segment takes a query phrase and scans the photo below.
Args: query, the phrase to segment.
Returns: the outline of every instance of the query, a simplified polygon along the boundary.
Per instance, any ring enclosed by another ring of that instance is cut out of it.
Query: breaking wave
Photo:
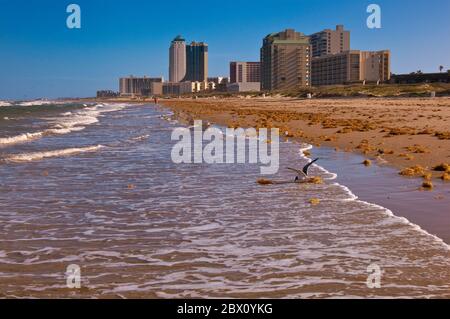
[[[66,156],[69,156],[81,153],[93,152],[105,147],[102,145],[97,145],[95,146],[84,147],[78,148],[71,148],[58,150],[41,152],[27,153],[10,156],[6,160],[10,162],[28,162],[32,161],[41,160],[47,158]]]

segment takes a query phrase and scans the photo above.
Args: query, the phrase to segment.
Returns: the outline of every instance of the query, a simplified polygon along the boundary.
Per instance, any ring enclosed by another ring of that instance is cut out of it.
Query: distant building
[[[159,96],[163,94],[163,87],[164,83],[162,82],[152,82],[151,85],[151,91],[152,95],[154,95]]]
[[[260,62],[230,62],[230,83],[234,83],[257,82],[261,82],[261,66]]]
[[[312,72],[311,70],[312,85],[316,86],[327,85],[334,85],[355,83],[362,82],[378,82],[382,83],[390,80],[390,51],[388,50],[371,52],[371,51],[350,50],[345,52],[318,57],[312,59]]]
[[[261,66],[260,62],[230,62],[230,83],[227,87],[227,91],[233,92],[252,91],[260,91],[261,83]]]
[[[119,91],[121,96],[147,96],[152,95],[152,82],[164,82],[163,77],[150,78],[146,77],[141,78],[130,76],[131,77],[119,78],[119,86],[120,90]]]
[[[209,77],[208,80],[210,90],[213,90],[221,92],[226,92],[227,90],[227,85],[229,84],[230,80],[230,78],[228,77]]]
[[[207,81],[208,75],[208,44],[201,42],[193,42],[186,46],[186,75],[184,81],[194,81],[202,82]]]
[[[185,39],[178,35],[171,43],[169,51],[169,82],[181,82],[185,78],[186,74],[186,44]]]
[[[450,83],[450,69],[446,72],[438,73],[425,73],[417,72],[406,74],[392,75],[390,83],[397,84],[405,84],[428,83]]]
[[[115,91],[109,90],[100,90],[98,91],[97,92],[97,98],[111,98],[118,97],[119,95],[119,93]]]
[[[312,49],[312,57],[318,57],[333,54],[341,53],[350,50],[350,31],[345,31],[343,25],[337,25],[335,30],[327,29],[310,35],[310,41]]]
[[[194,92],[193,91],[192,86],[192,82],[187,81],[185,82],[176,82],[178,83],[170,82],[166,82],[162,84],[162,94],[165,95],[180,95],[190,93]]]
[[[261,87],[260,82],[237,82],[235,83],[231,83],[227,85],[227,91],[235,93],[240,92],[259,92]]]
[[[311,48],[309,38],[300,32],[296,32],[292,29],[288,29],[282,32],[270,34],[264,38],[261,50],[261,90],[275,90],[296,88],[310,85],[310,70]]]

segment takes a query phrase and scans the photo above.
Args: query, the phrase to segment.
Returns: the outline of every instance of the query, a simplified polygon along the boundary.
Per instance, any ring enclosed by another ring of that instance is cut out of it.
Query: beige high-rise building
[[[292,29],[288,29],[278,33],[270,34],[264,38],[261,50],[261,90],[278,90],[295,88],[310,85],[310,70],[311,48],[309,38],[303,34]]]
[[[119,91],[121,96],[147,96],[152,94],[152,83],[157,82],[161,83],[165,81],[163,77],[150,78],[148,77],[137,77],[132,76],[119,79]]]
[[[327,85],[336,85],[363,82],[385,82],[390,80],[390,50],[376,51],[367,51],[351,50],[341,53],[318,57],[312,59],[312,85],[316,86]]]
[[[350,31],[345,31],[343,25],[337,25],[335,30],[327,29],[310,35],[310,41],[312,48],[312,57],[316,57],[345,52],[350,50]]]
[[[186,44],[185,39],[178,35],[172,42],[169,51],[169,81],[174,83],[183,81],[186,75]]]

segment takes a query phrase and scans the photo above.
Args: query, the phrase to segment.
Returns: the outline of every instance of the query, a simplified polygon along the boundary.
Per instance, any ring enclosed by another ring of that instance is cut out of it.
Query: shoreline
[[[396,216],[405,218],[410,222],[418,226],[432,236],[436,236],[446,244],[450,244],[450,216],[447,211],[450,206],[450,183],[442,180],[438,172],[434,172],[433,181],[435,188],[431,191],[421,187],[423,181],[429,178],[421,176],[402,177],[398,172],[406,167],[402,162],[390,161],[379,156],[371,156],[355,148],[347,149],[335,145],[336,141],[319,141],[322,143],[314,143],[314,138],[294,135],[293,139],[311,144],[313,146],[312,150],[306,153],[307,157],[322,157],[325,152],[327,160],[318,165],[338,175],[337,182],[348,187],[360,200],[381,206],[393,212]],[[198,105],[212,103],[207,100],[195,101],[193,106],[190,100],[164,100],[161,104],[174,112],[176,117],[183,122],[187,122],[193,118],[207,120],[215,124],[227,126],[234,126],[236,122],[232,122],[236,117],[229,116],[236,110],[230,109],[219,115],[217,109],[208,109]],[[260,124],[251,118],[244,122],[240,120],[237,125],[244,127],[249,127],[253,123]],[[363,165],[363,161],[369,158],[375,161],[369,166]],[[437,161],[444,161],[446,157],[433,159]],[[408,161],[411,166],[416,164],[412,161]],[[450,104],[450,98],[445,103]],[[340,166],[335,166],[338,161]],[[321,128],[317,127],[320,133]]]
[[[280,133],[289,131],[289,136],[301,139],[315,146],[325,146],[334,148],[339,151],[351,152],[365,156],[368,160],[390,165],[400,172],[412,167],[418,168],[412,172],[404,172],[404,176],[424,178],[425,181],[433,179],[442,179],[446,172],[433,170],[433,168],[442,164],[450,163],[450,98],[353,98],[304,100],[285,98],[277,99],[263,98],[241,99],[215,99],[210,98],[197,100],[187,99],[173,99],[161,100],[161,104],[171,109],[179,116],[189,119],[201,119],[221,125],[232,127],[275,127],[280,128]]]

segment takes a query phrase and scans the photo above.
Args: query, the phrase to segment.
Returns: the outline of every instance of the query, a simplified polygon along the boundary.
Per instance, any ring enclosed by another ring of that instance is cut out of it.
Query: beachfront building
[[[208,45],[203,42],[193,42],[186,46],[186,75],[184,81],[202,82],[207,81],[208,75]]]
[[[192,82],[187,81],[185,82],[166,82],[162,84],[162,94],[165,95],[181,95],[193,92],[192,87]]]
[[[390,50],[376,51],[370,51],[350,50],[345,52],[318,57],[312,59],[312,64],[311,77],[313,86],[332,85],[336,85],[367,82],[381,83],[389,81],[390,77]]]
[[[157,77],[153,78],[145,77],[137,77],[132,76],[119,79],[119,91],[121,96],[147,96],[152,95],[152,83],[157,82],[164,82],[163,77]]]
[[[256,82],[260,82],[260,62],[230,62],[230,83],[237,83]]]
[[[350,50],[350,31],[344,30],[344,25],[337,25],[335,30],[327,29],[310,35],[310,41],[312,49],[312,57],[317,57],[341,53]]]
[[[169,51],[169,82],[181,82],[185,78],[186,74],[186,43],[184,38],[179,35],[172,42]]]
[[[227,90],[227,85],[229,84],[230,80],[230,78],[228,77],[210,77],[208,78],[209,88],[211,90],[213,90],[221,92],[226,92]]]
[[[244,82],[240,83],[239,82],[235,83],[231,83],[227,85],[227,92],[231,92],[235,93],[242,92],[259,92],[261,87],[260,82]]]
[[[261,71],[260,62],[230,62],[230,83],[227,87],[227,91],[233,92],[250,91],[259,91],[260,87]]]
[[[311,68],[310,64],[311,52],[311,48],[309,38],[303,34],[292,29],[288,29],[278,33],[273,33],[265,37],[263,41],[263,45],[261,49],[261,89],[269,91],[272,90],[279,90],[296,88],[310,85],[310,72]]]

